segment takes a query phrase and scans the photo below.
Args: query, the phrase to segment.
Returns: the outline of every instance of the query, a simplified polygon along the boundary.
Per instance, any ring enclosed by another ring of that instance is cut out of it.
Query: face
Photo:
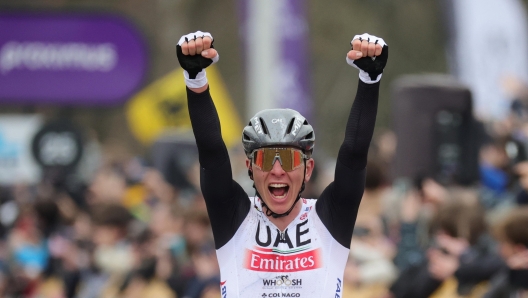
[[[499,244],[500,253],[503,258],[507,259],[520,252],[523,251],[523,247],[520,245],[516,245],[512,243],[505,241],[501,241]]]
[[[270,171],[265,171],[252,165],[250,160],[246,160],[246,166],[252,170],[255,186],[262,197],[261,198],[272,211],[279,214],[286,212],[290,209],[297,196],[302,185],[303,181],[309,181],[314,167],[314,160],[310,158],[301,166],[287,173],[281,166],[280,162],[276,161]],[[304,170],[306,166],[306,175]]]

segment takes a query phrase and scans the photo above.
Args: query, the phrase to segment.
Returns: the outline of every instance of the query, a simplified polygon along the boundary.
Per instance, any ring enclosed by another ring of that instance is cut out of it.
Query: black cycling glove
[[[357,60],[346,58],[348,64],[360,70],[360,78],[363,82],[371,84],[374,83],[379,82],[384,69],[387,63],[388,57],[388,46],[383,39],[366,33],[361,35],[357,35],[351,40],[353,41],[357,39],[362,40],[367,40],[376,44],[380,44],[382,47],[382,52],[380,55],[373,58],[369,57],[364,57]]]

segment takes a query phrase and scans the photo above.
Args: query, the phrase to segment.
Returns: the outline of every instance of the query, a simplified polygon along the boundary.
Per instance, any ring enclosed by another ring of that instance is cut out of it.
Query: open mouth
[[[269,191],[275,199],[282,199],[286,197],[288,193],[289,187],[287,184],[270,184],[268,187]]]

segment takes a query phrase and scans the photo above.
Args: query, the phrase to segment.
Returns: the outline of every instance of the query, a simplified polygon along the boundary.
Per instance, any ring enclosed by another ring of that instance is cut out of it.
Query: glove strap
[[[189,73],[185,70],[183,71],[185,80],[186,86],[190,88],[200,88],[206,85],[208,82],[205,69],[203,69],[196,75],[195,79],[190,79]]]
[[[369,74],[363,70],[360,69],[354,64],[354,60],[352,60],[347,57],[346,56],[346,60],[348,64],[358,69],[359,69],[359,75],[360,80],[367,84],[372,84],[376,83],[380,81],[382,76],[382,73],[380,74],[373,80]]]
[[[382,74],[379,74],[376,78],[375,80],[372,80],[371,76],[366,72],[362,70],[360,70],[359,75],[360,80],[361,80],[365,83],[369,84],[373,84],[378,82],[381,80]]]

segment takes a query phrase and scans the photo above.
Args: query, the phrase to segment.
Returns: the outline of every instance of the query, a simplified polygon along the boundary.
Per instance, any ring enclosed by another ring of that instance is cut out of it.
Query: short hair
[[[100,226],[107,226],[119,228],[126,229],[128,225],[132,220],[133,218],[130,212],[123,206],[118,204],[112,203],[104,203],[93,206],[92,212],[92,216],[94,224]]]
[[[513,244],[522,245],[528,249],[528,207],[522,207],[511,211],[506,217],[495,226],[494,233],[497,238],[501,241],[509,242]]]
[[[366,171],[365,188],[368,190],[374,190],[382,186],[383,186],[387,179],[382,167],[380,163],[371,159],[367,161]]]
[[[487,231],[487,227],[484,208],[479,204],[465,202],[456,200],[445,203],[440,209],[433,219],[431,227],[431,231],[434,232],[441,230],[448,234],[449,236],[457,238],[464,238],[472,245],[476,244],[481,236]]]

